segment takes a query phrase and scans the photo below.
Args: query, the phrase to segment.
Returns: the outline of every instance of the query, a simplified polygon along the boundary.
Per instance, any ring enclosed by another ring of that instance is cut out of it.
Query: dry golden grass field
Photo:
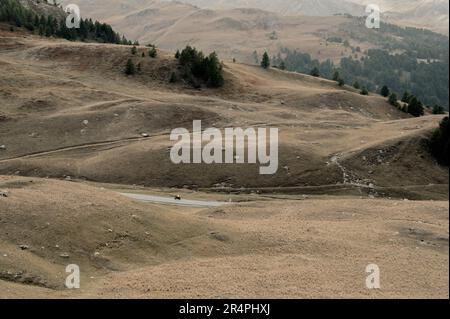
[[[435,115],[413,118],[388,104],[385,98],[374,94],[363,96],[351,87],[340,87],[334,82],[309,76],[237,63],[224,63],[225,84],[223,88],[194,90],[184,83],[169,84],[170,73],[179,71],[173,53],[159,50],[157,59],[140,56],[147,48],[138,46],[138,55],[132,56],[128,46],[81,43],[42,38],[0,27],[0,146],[0,191],[8,195],[0,198],[0,297],[77,298],[183,298],[187,297],[212,298],[332,298],[448,298],[449,262],[448,169],[437,164],[427,151],[423,142],[443,117]],[[280,134],[280,160],[278,173],[267,176],[257,174],[259,165],[175,165],[170,160],[168,150],[173,144],[169,139],[170,130],[179,127],[192,128],[192,120],[200,120],[207,127],[278,127]],[[223,201],[229,204],[213,209],[142,203],[120,195],[118,191],[171,196],[180,192],[184,198]],[[70,263],[81,265],[81,290],[64,289],[65,266]],[[365,266],[372,263],[379,265],[381,273],[381,290],[367,290]],[[142,74],[127,78],[122,71],[129,57],[142,65]]]

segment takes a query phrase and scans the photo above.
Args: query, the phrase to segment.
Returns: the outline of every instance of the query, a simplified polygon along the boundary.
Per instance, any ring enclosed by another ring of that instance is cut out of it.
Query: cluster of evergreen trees
[[[177,51],[175,56],[179,61],[179,62],[182,67],[182,76],[192,85],[197,88],[201,87],[201,83],[205,83],[209,87],[215,87],[215,88],[223,86],[224,82],[222,66],[216,53],[214,52],[207,56],[206,56],[200,51],[190,46],[188,46],[181,51]]]
[[[67,28],[65,19],[59,19],[52,16],[39,15],[24,7],[16,0],[0,0],[0,22],[5,22],[17,27],[22,27],[41,35],[49,37],[54,36],[64,38],[73,41],[93,41],[105,43],[110,43],[131,45],[132,43],[124,37],[121,37],[110,25],[96,21],[94,22],[90,19],[81,19],[79,28]]]
[[[441,105],[448,109],[449,103],[449,73],[448,38],[431,32],[412,28],[404,28],[388,25],[388,32],[403,38],[402,42],[389,35],[379,34],[368,31],[361,30],[364,34],[364,42],[370,37],[370,42],[380,44],[381,49],[371,49],[362,54],[358,48],[352,48],[353,54],[342,58],[338,66],[333,64],[331,60],[321,62],[308,54],[285,48],[281,49],[279,54],[272,59],[272,65],[283,65],[287,70],[310,74],[314,73],[328,79],[332,79],[335,71],[339,71],[341,79],[347,83],[356,83],[360,86],[374,92],[379,91],[382,85],[387,85],[394,91],[399,92],[410,91],[427,105]],[[358,34],[352,31],[348,31],[351,38],[358,39]],[[402,50],[402,53],[392,54],[392,50]]]

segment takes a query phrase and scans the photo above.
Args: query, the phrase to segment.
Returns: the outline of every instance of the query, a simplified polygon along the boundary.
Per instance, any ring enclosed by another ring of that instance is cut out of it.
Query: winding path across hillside
[[[139,194],[125,193],[120,193],[121,195],[144,202],[167,204],[182,206],[201,207],[217,207],[222,206],[228,204],[224,202],[212,201],[188,200],[183,199],[179,200],[172,198],[150,195]]]

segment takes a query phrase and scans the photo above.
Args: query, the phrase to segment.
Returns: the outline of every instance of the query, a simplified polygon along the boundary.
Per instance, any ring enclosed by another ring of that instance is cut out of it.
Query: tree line
[[[449,105],[448,99],[449,69],[448,61],[435,61],[421,62],[405,53],[393,55],[382,49],[368,50],[365,57],[357,58],[353,56],[342,58],[339,65],[335,65],[332,61],[328,60],[321,62],[316,59],[312,59],[308,53],[303,53],[285,48],[277,55],[272,58],[272,65],[277,66],[282,69],[319,76],[329,79],[336,80],[335,73],[339,72],[341,83],[349,83],[359,89],[364,87],[365,91],[379,92],[385,84],[396,92],[410,92],[425,104],[431,106],[440,105],[447,109]]]
[[[12,29],[15,27],[24,28],[39,35],[49,37],[53,36],[62,38],[73,41],[93,41],[98,42],[131,45],[132,42],[115,32],[109,24],[103,23],[89,19],[81,19],[79,28],[67,28],[65,19],[56,18],[51,15],[40,15],[31,10],[24,7],[17,0],[2,0],[0,3],[0,22],[4,22],[10,24]]]

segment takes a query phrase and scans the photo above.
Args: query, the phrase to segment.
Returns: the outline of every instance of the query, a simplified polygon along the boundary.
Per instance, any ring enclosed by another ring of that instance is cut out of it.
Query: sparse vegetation
[[[136,55],[137,54],[137,50],[136,46],[133,46],[131,49],[131,54]]]
[[[361,96],[362,95],[368,96],[369,94],[369,93],[366,87],[362,87],[361,91],[360,92]]]

